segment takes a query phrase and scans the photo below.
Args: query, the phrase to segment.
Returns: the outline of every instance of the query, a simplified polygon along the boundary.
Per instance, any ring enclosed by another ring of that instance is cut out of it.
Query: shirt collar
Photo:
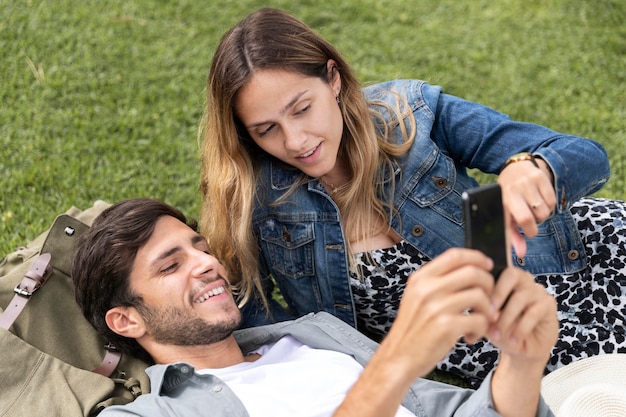
[[[163,365],[153,365],[146,370],[151,382],[151,392],[156,393],[160,395],[164,395],[175,389],[180,385],[187,381],[194,375],[195,369],[192,365],[182,362],[178,363]]]

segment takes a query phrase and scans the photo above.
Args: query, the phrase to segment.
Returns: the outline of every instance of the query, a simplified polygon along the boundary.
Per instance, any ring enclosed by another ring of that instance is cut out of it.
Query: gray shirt
[[[142,395],[133,402],[124,406],[110,406],[99,415],[103,417],[124,416],[143,416],[147,417],[172,416],[206,416],[225,417],[249,415],[241,401],[225,383],[215,376],[198,374],[191,365],[184,363],[151,366],[147,371],[151,381],[151,393]],[[288,335],[313,348],[337,351],[350,355],[360,364],[365,365],[376,349],[378,345],[347,324],[327,313],[322,312],[305,316],[297,320],[240,330],[235,333],[237,341],[245,354]],[[470,390],[421,378],[415,381],[402,404],[417,416],[426,417],[499,416],[494,409],[490,388],[491,373],[477,391]],[[542,399],[536,416],[553,416]]]

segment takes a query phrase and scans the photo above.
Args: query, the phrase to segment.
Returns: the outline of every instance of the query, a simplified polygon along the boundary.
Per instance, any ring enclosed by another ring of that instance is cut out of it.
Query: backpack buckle
[[[31,290],[25,289],[20,288],[20,284],[19,284],[14,288],[13,292],[17,294],[25,297],[29,297],[42,285],[37,285],[36,287]]]
[[[50,265],[51,257],[51,253],[45,253],[39,255],[35,260],[31,267],[25,274],[21,282],[17,284],[14,290],[15,294],[9,305],[0,315],[0,328],[9,329],[15,321],[30,299],[31,295],[45,283],[52,274],[53,267]]]
[[[104,349],[111,352],[119,352],[119,350],[115,345],[110,342],[108,342],[104,345]]]
[[[51,257],[50,253],[40,254],[31,267],[24,276],[21,282],[18,283],[14,289],[14,292],[19,295],[26,297],[30,297],[38,289],[45,283],[52,273],[52,268],[50,264]]]

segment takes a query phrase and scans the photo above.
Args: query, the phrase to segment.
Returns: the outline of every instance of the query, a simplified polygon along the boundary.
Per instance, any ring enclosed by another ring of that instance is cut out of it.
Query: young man
[[[179,211],[157,200],[133,199],[113,205],[101,214],[79,241],[72,270],[77,300],[89,322],[124,352],[146,358],[156,364],[148,369],[152,390],[126,406],[107,407],[101,416],[267,416],[496,416],[552,416],[539,394],[542,372],[558,332],[555,301],[522,270],[507,268],[495,285],[489,272],[493,262],[478,252],[465,249],[452,249],[411,276],[393,329],[379,346],[328,313],[311,314],[298,320],[237,331],[241,318],[223,267],[210,253],[209,245]],[[500,364],[477,391],[472,391],[419,378],[427,374],[461,336],[471,342],[487,336],[502,350]]]

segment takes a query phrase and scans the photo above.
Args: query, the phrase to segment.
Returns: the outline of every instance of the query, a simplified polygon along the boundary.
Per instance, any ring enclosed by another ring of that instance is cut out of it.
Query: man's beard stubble
[[[199,317],[191,315],[188,311],[172,306],[161,308],[154,308],[144,305],[137,305],[137,310],[143,317],[149,333],[155,341],[164,344],[183,346],[191,346],[212,344],[223,340],[230,336],[240,325],[242,320],[241,314],[238,308],[234,306],[224,307],[226,319],[215,323],[210,323]]]

